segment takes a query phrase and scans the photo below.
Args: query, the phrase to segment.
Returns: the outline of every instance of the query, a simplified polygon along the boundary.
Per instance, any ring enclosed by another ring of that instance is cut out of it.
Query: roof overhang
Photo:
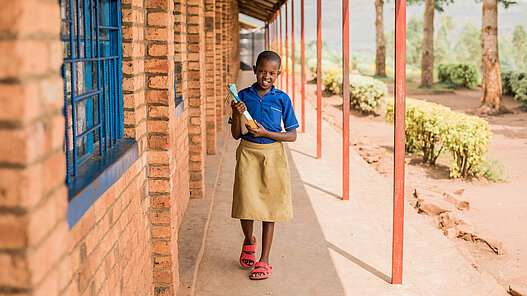
[[[264,22],[268,21],[272,19],[274,15],[281,7],[287,0],[238,0],[239,12],[262,21]]]

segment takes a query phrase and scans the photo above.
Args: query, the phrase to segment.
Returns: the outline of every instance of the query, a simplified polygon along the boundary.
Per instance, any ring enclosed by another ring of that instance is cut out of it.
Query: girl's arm
[[[247,127],[249,131],[252,135],[254,137],[265,137],[276,141],[287,142],[292,142],[296,141],[297,135],[296,128],[288,131],[282,132],[272,132],[268,131],[260,124],[255,120],[256,126],[257,124],[257,129],[253,129],[248,126]]]
[[[231,133],[234,139],[238,140],[241,136],[241,130],[240,119],[242,115],[247,109],[244,103],[242,102],[235,103],[233,100],[231,103],[232,112]]]

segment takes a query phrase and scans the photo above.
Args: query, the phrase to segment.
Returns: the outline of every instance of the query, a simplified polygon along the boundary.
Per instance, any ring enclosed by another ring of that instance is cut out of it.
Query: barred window
[[[104,155],[118,140],[123,138],[122,75],[121,24],[121,9],[119,0],[60,0],[62,24],[61,33],[64,61],[62,68],[62,75],[64,79],[64,94],[65,102],[64,111],[66,131],[64,149],[66,154],[67,172],[67,182],[70,183],[73,178],[78,175],[78,168],[90,158]]]

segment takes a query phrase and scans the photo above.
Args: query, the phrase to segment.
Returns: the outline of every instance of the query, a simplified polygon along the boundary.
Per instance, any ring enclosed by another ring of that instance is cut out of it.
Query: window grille
[[[64,111],[66,131],[64,149],[66,154],[67,174],[67,184],[78,174],[78,167],[93,156],[103,156],[118,140],[123,138],[122,79],[121,20],[120,0],[59,0],[61,8],[61,36],[64,60],[62,68],[62,75],[64,79],[64,94],[65,102]]]

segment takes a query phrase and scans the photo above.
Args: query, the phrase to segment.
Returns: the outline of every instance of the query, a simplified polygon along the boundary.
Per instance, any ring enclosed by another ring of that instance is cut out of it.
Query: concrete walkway
[[[459,254],[453,243],[435,229],[409,206],[405,210],[404,285],[390,285],[391,260],[392,187],[357,154],[355,150],[351,148],[351,192],[350,201],[341,201],[341,158],[342,153],[341,134],[327,123],[323,122],[323,159],[316,160],[316,113],[314,108],[306,102],[306,134],[300,134],[297,141],[286,145],[291,171],[294,219],[286,222],[277,223],[275,237],[270,258],[274,271],[270,279],[262,281],[252,281],[248,278],[250,271],[241,268],[238,262],[243,238],[239,221],[230,218],[234,168],[235,164],[235,152],[238,142],[227,136],[212,204],[208,229],[205,238],[204,253],[198,268],[193,291],[195,295],[428,295],[508,295],[489,275],[479,273]],[[253,76],[248,72],[243,72],[238,84],[241,90]],[[256,223],[255,228],[257,237],[261,237],[261,223]],[[259,256],[260,245],[257,250]]]

